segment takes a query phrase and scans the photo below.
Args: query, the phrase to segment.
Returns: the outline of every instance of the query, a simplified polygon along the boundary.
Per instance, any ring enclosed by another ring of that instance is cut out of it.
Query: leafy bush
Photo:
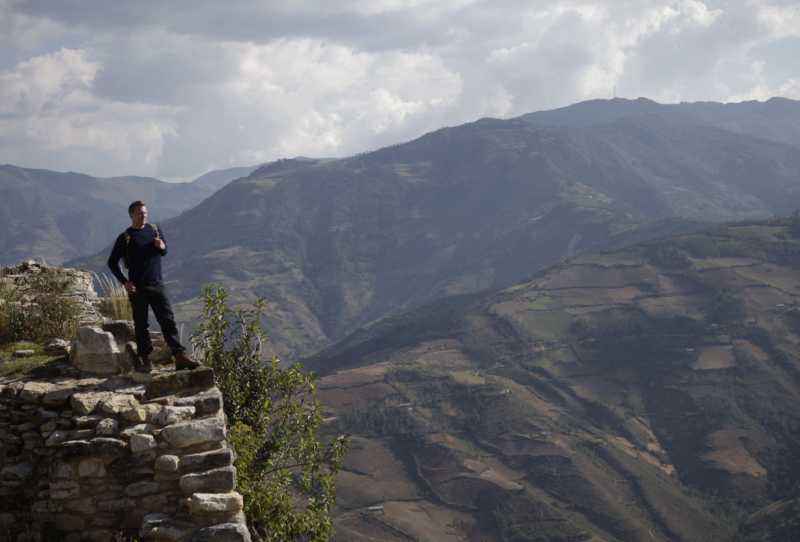
[[[204,305],[201,321],[192,340],[197,358],[215,371],[217,385],[223,394],[224,408],[231,426],[230,441],[237,454],[238,489],[243,494],[250,530],[255,539],[270,541],[321,541],[329,539],[333,531],[330,514],[335,503],[335,479],[347,448],[347,437],[340,436],[325,445],[317,435],[322,420],[321,409],[315,397],[314,377],[297,366],[283,367],[277,357],[265,362],[262,358],[262,345],[266,339],[261,326],[264,304],[260,300],[250,309],[232,310],[226,306],[226,291],[218,285],[204,288]]]
[[[54,338],[72,339],[76,334],[80,312],[80,303],[64,295],[70,283],[70,279],[59,274],[58,270],[45,268],[39,273],[30,277],[24,292],[14,287],[7,285],[0,286],[0,342],[5,343],[24,340],[41,343]]]

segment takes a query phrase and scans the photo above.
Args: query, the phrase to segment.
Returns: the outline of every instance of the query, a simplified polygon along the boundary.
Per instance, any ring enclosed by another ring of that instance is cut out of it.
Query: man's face
[[[148,213],[146,206],[141,206],[134,209],[131,216],[132,223],[134,227],[140,227],[144,225],[147,221]]]

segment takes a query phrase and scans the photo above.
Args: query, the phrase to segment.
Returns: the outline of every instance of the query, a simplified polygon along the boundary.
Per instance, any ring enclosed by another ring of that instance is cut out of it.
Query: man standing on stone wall
[[[148,308],[151,307],[160,326],[165,340],[174,355],[176,370],[197,368],[199,364],[191,359],[180,342],[172,308],[165,292],[161,268],[161,258],[168,253],[163,233],[154,225],[147,222],[148,214],[147,207],[143,201],[133,201],[128,210],[132,225],[118,236],[108,260],[108,266],[116,278],[124,285],[132,305],[137,348],[141,364],[137,369],[149,372],[152,368],[149,357],[153,349],[149,333]],[[118,264],[121,258],[128,270],[128,278],[123,274]]]

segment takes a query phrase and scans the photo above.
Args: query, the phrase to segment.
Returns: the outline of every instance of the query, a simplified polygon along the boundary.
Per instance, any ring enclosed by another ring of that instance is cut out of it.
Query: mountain
[[[487,119],[430,133],[414,141],[343,159],[331,160],[286,159],[263,167],[229,185],[178,218],[163,224],[171,245],[165,268],[183,320],[192,320],[199,312],[198,295],[203,284],[214,281],[226,284],[235,302],[264,297],[271,303],[267,322],[275,351],[285,357],[305,356],[380,318],[415,308],[443,297],[506,287],[565,257],[618,244],[638,231],[661,236],[675,230],[657,230],[661,221],[727,221],[789,213],[800,207],[800,153],[794,145],[721,128],[727,118],[748,118],[752,104],[724,105],[713,123],[690,111],[700,108],[712,117],[716,109],[709,105],[664,106],[645,100],[613,100],[581,103],[565,109],[506,120]],[[785,117],[800,125],[798,102],[787,101]],[[93,261],[101,269],[106,251]]]
[[[781,541],[796,540],[800,464],[800,218],[789,219],[739,223],[630,246],[617,251],[580,255],[537,274],[526,281],[495,293],[453,297],[377,323],[307,360],[305,365],[323,374],[319,387],[331,433],[351,432],[354,444],[339,482],[338,540],[378,540],[619,541]]]
[[[616,98],[612,100],[592,100],[553,110],[537,112],[524,115],[520,118],[539,126],[587,126],[610,123],[625,118],[645,115],[679,118],[686,123],[717,127],[734,133],[752,136],[800,147],[800,125],[796,122],[800,115],[800,101],[775,97],[764,102],[754,101],[735,103],[700,102],[673,104],[661,104],[645,98],[630,100]]]
[[[233,180],[239,178],[246,177],[260,166],[246,166],[215,170],[210,171],[193,180],[192,184],[196,188],[202,188],[206,190],[208,195],[212,194]]]
[[[128,225],[127,208],[131,201],[141,199],[148,202],[154,222],[173,217],[198,203],[241,173],[251,171],[256,168],[236,168],[211,172],[192,183],[168,183],[153,178],[128,176],[124,177],[98,178],[76,173],[67,173],[2,165],[0,169],[0,227],[5,233],[0,239],[0,264],[8,264],[31,258],[42,258],[52,264],[60,264],[66,260],[94,253],[108,244],[111,233],[121,231]]]

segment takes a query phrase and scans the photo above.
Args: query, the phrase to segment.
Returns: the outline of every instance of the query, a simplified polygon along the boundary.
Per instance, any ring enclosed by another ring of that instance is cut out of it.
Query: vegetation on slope
[[[452,519],[451,537],[488,537],[503,540],[638,540],[687,541],[734,540],[741,525],[741,540],[753,539],[754,512],[799,496],[800,417],[800,218],[741,223],[604,253],[576,257],[497,294],[432,307],[379,323],[308,361],[308,365],[328,374],[320,382],[321,399],[343,428],[365,439],[364,446],[386,447],[386,468],[363,472],[358,464],[346,462],[340,487],[344,496],[338,521],[347,532],[375,537],[376,523],[413,535],[424,530],[425,522],[409,523],[394,503],[408,498],[408,483],[415,489],[417,506]],[[778,541],[792,524],[784,517],[786,526],[760,539]],[[359,491],[355,483],[380,486],[380,493]],[[367,506],[384,504],[379,518]],[[392,460],[405,466],[387,472]]]

